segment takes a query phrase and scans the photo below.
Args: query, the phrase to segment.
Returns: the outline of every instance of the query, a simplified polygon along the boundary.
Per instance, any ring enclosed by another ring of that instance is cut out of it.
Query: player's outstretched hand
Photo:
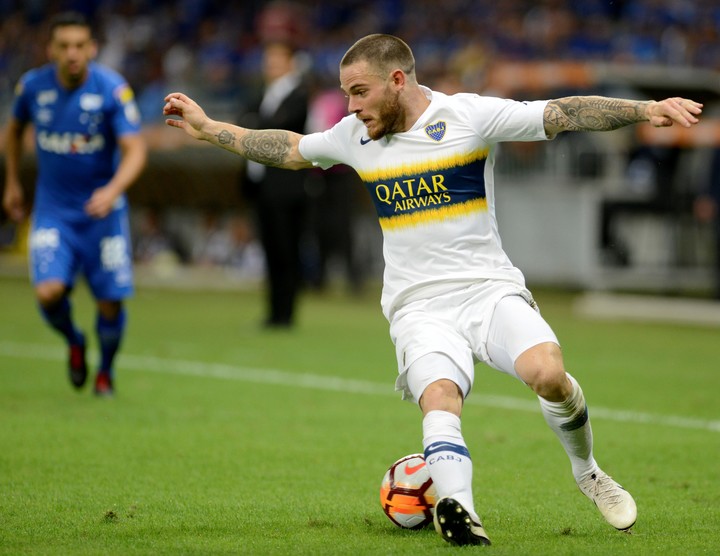
[[[171,118],[166,118],[166,124],[172,127],[177,127],[182,129],[189,135],[195,138],[199,139],[203,138],[202,130],[209,120],[202,108],[193,100],[183,93],[175,92],[167,95],[164,99],[166,103],[163,109],[164,116],[177,116],[181,119]]]
[[[649,104],[647,110],[647,115],[650,123],[656,127],[666,127],[671,126],[676,123],[684,127],[689,127],[699,122],[698,116],[702,113],[702,104],[691,100],[678,97],[673,97],[657,102]]]

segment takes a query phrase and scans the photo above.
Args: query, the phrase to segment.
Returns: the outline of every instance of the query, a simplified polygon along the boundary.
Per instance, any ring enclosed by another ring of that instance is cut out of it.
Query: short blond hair
[[[341,68],[364,60],[373,68],[378,70],[381,74],[385,74],[395,69],[399,68],[408,76],[415,78],[415,60],[411,49],[405,42],[396,36],[384,34],[371,34],[359,40],[347,50],[340,63]]]

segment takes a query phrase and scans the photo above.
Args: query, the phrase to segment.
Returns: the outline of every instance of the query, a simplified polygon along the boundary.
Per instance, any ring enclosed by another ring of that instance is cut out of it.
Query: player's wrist
[[[642,101],[642,104],[644,104],[644,109],[641,113],[645,116],[642,121],[651,121],[653,117],[653,112],[654,106],[659,103],[656,101],[653,100],[649,101]]]
[[[206,141],[211,142],[217,142],[216,140],[217,136],[221,129],[222,124],[216,121],[209,118],[206,118],[196,129],[200,135],[199,138]]]

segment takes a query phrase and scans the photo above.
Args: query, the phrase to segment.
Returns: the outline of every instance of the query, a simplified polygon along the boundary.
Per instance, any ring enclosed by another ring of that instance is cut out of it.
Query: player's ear
[[[90,58],[94,60],[97,56],[98,52],[98,44],[96,40],[95,39],[91,39],[89,48],[90,50]]]
[[[391,72],[390,77],[391,81],[397,88],[401,88],[405,85],[407,78],[404,72],[400,69],[396,69]]]

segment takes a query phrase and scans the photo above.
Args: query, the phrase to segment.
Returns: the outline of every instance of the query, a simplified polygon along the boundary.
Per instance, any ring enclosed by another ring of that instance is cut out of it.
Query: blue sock
[[[72,320],[72,309],[68,296],[63,296],[61,300],[55,304],[49,307],[40,306],[40,311],[46,322],[66,339],[69,344],[78,344],[84,341],[81,333],[75,327]]]
[[[118,314],[117,318],[113,320],[108,320],[98,313],[96,321],[96,330],[99,342],[100,350],[100,359],[99,372],[108,374],[112,377],[114,358],[120,346],[126,323],[126,312],[123,306]]]

